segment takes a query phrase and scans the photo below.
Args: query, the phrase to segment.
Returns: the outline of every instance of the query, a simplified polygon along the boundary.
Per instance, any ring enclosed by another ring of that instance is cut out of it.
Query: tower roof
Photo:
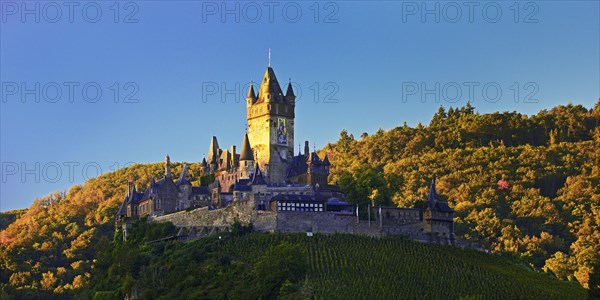
[[[218,163],[219,155],[219,147],[218,142],[216,136],[213,136],[211,140],[210,146],[209,148],[208,159],[209,163]]]
[[[248,93],[247,98],[249,98],[253,100],[256,100],[256,95],[253,87],[253,83],[251,81],[250,86]]]
[[[248,136],[248,134],[245,134],[244,140],[243,142],[241,151],[239,159],[241,161],[253,161],[254,159],[253,155]]]
[[[437,202],[437,196],[435,188],[435,178],[433,178],[431,183],[429,193],[426,201],[429,206],[433,208],[434,207],[436,202]]]
[[[289,97],[295,97],[295,94],[294,94],[291,82],[291,80],[288,84],[288,85],[286,93],[286,95],[284,96]]]
[[[313,151],[313,152],[310,153],[307,158],[307,162],[315,164],[318,164],[322,162],[317,153]]]
[[[274,72],[272,68],[268,67],[265,73],[259,89],[257,103],[268,102],[284,102],[283,94],[282,90],[278,82]]]
[[[188,166],[185,164],[184,164],[182,169],[180,177],[178,180],[177,185],[191,185],[190,178],[188,170]]]
[[[259,167],[258,163],[256,163],[250,184],[251,185],[266,185],[266,182]]]
[[[454,209],[450,208],[447,202],[441,201],[439,199],[435,189],[435,178],[433,178],[431,184],[429,194],[426,203],[431,210],[436,210],[438,211],[450,213],[454,213]]]
[[[328,156],[326,153],[325,156],[323,160],[323,164],[327,166],[331,165],[330,164],[328,157]]]

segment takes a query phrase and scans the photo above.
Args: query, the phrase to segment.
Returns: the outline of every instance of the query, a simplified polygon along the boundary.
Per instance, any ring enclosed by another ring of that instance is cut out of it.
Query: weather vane
[[[268,67],[272,66],[271,65],[271,50],[269,47],[268,52]]]

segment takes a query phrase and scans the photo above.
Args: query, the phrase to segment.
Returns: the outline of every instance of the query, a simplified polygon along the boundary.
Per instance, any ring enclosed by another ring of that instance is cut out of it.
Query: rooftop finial
[[[271,50],[269,47],[268,52],[268,67],[272,66],[271,65]]]

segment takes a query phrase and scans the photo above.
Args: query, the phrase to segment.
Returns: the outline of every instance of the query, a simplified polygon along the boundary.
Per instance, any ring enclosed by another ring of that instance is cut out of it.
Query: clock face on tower
[[[277,128],[276,127],[277,137],[277,144],[282,145],[287,145],[287,136],[286,119],[282,118],[277,118],[277,124],[276,122]]]

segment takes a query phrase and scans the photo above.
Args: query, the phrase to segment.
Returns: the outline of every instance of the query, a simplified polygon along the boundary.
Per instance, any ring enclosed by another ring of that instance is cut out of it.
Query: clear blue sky
[[[141,163],[162,161],[168,151],[173,161],[197,162],[207,153],[211,135],[217,135],[222,148],[241,144],[245,126],[245,91],[223,96],[207,94],[207,88],[224,83],[227,88],[260,81],[268,62],[268,48],[272,49],[272,66],[283,86],[290,78],[303,91],[296,112],[296,139],[313,141],[318,148],[337,140],[340,130],[346,129],[355,134],[390,128],[403,124],[428,123],[438,106],[463,105],[470,99],[479,112],[514,111],[530,114],[567,102],[592,107],[600,96],[599,1],[548,1],[512,6],[514,2],[478,2],[471,8],[460,2],[414,2],[372,2],[360,1],[320,3],[316,6],[311,2],[277,2],[270,20],[270,7],[261,2],[228,2],[226,8],[234,11],[223,16],[221,2],[181,1],[144,1],[115,7],[112,1],[69,7],[62,2],[3,2],[0,13],[0,79],[2,83],[1,126],[1,148],[2,173],[0,211],[28,207],[35,198],[83,182],[85,170],[90,177],[131,162]],[[438,82],[449,98],[454,98],[457,84],[463,93],[457,103],[435,102],[436,95],[425,95],[425,104],[421,100],[421,86],[432,90]],[[503,96],[495,102],[483,100],[482,87],[488,83],[488,100],[495,97],[495,88],[500,87]],[[123,103],[123,98],[133,91],[138,103]],[[324,98],[333,91],[338,103],[323,103]],[[89,103],[99,86],[103,94],[96,103]],[[439,11],[421,16],[422,9],[434,9],[439,4]],[[514,82],[518,82],[519,98],[514,97]],[[475,95],[468,99],[469,85],[473,86]],[[86,83],[88,99],[80,96]],[[114,95],[115,89],[120,91],[117,104]],[[527,99],[538,99],[536,103],[523,103]],[[40,84],[36,97],[35,84]],[[22,93],[23,88],[35,91]]]

